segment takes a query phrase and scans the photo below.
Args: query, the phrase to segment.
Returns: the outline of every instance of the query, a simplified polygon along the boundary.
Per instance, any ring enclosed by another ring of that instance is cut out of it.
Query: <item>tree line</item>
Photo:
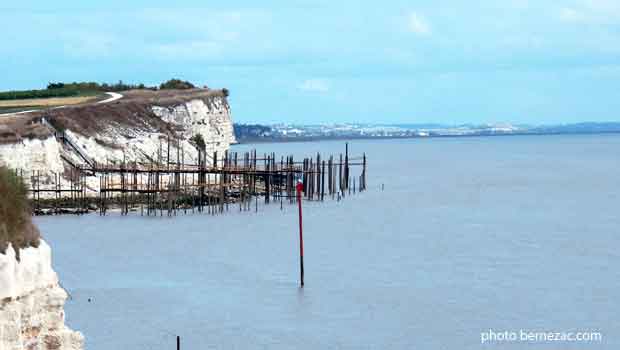
[[[178,79],[171,79],[157,86],[147,86],[144,84],[128,84],[121,81],[112,84],[92,82],[74,82],[70,83],[56,82],[50,82],[45,89],[16,91],[12,91],[0,92],[0,100],[30,99],[37,98],[66,97],[84,96],[97,94],[104,92],[116,92],[136,89],[141,90],[151,90],[182,89],[192,89],[196,86],[189,81],[185,81]]]

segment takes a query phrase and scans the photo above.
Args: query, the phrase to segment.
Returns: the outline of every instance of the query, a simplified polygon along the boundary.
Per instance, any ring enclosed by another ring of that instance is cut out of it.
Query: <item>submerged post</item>
[[[297,193],[297,197],[299,212],[299,231],[300,253],[300,282],[302,288],[304,285],[304,274],[303,251],[303,232],[302,209],[302,192],[304,188],[303,184],[300,180],[296,186]]]

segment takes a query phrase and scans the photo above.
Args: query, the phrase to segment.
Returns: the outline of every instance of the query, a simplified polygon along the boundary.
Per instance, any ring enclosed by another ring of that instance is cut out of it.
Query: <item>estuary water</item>
[[[169,217],[140,217],[139,213],[124,218],[117,214],[36,218],[43,234],[54,250],[54,266],[71,297],[65,307],[68,326],[84,332],[88,350],[145,349],[175,349],[175,335],[181,336],[181,349],[555,349],[618,349],[620,345],[620,135],[532,136],[349,141],[351,153],[369,155],[368,191],[339,202],[304,203],[305,289],[298,288],[299,268],[296,206],[274,204],[260,207],[258,213],[232,211],[217,217],[200,214]],[[603,340],[590,342],[528,341],[499,341],[481,343],[484,333],[521,332],[599,332]],[[256,147],[259,152],[304,155],[344,152],[344,142],[323,142],[243,145],[233,147],[240,151]]]

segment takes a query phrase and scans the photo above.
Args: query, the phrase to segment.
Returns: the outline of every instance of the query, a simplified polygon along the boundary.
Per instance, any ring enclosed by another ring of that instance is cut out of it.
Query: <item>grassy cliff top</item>
[[[21,177],[17,176],[13,171],[5,167],[0,167],[0,253],[4,254],[10,242],[16,252],[19,261],[19,249],[29,247],[38,247],[41,234],[33,223],[31,219],[30,209],[27,197],[27,189]]]
[[[194,88],[190,89],[184,89],[150,90],[131,90],[120,93],[125,97],[117,102],[138,102],[159,105],[174,105],[186,102],[193,99],[198,99],[202,98],[206,99],[216,97],[228,97],[228,90],[224,89],[211,89]]]
[[[171,79],[162,83],[158,86],[147,86],[144,84],[128,84],[121,81],[112,84],[92,82],[75,82],[67,83],[63,82],[53,83],[49,83],[46,88],[31,90],[22,90],[0,91],[0,114],[5,114],[62,106],[81,104],[106,98],[105,92],[119,92],[142,91],[147,95],[151,92],[164,92],[165,96],[167,91],[173,94],[183,90],[200,90],[205,91],[209,90],[205,85],[205,89],[199,89],[191,82],[178,79]],[[229,92],[225,89],[220,90],[213,90],[214,94],[221,90],[226,97]]]

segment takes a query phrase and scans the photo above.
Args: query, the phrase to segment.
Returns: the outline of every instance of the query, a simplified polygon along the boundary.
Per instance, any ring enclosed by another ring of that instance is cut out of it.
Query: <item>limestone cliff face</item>
[[[61,147],[53,136],[49,135],[46,139],[24,139],[14,143],[0,144],[0,164],[6,164],[15,169],[25,169],[30,170],[62,172],[63,166],[60,155],[61,153]]]
[[[69,128],[66,132],[76,145],[95,161],[103,163],[110,162],[148,162],[160,160],[165,162],[168,157],[170,162],[182,161],[187,164],[197,164],[198,152],[196,148],[189,140],[195,135],[200,134],[205,141],[207,154],[211,155],[216,152],[221,155],[230,148],[230,144],[235,142],[232,121],[228,104],[224,97],[213,97],[208,99],[195,99],[165,107],[156,105],[149,106],[152,113],[167,125],[166,129],[148,124],[137,126],[125,125],[121,122],[112,121],[96,132],[84,132],[74,131]],[[76,154],[71,154],[73,161],[79,163],[82,159]],[[168,143],[171,151],[168,154]]]
[[[163,120],[169,123],[183,127],[182,135],[187,139],[197,134],[201,134],[206,142],[208,154],[216,151],[221,154],[228,149],[230,144],[235,143],[233,127],[231,116],[230,108],[225,98],[221,97],[217,97],[207,100],[195,99],[180,105],[168,107],[152,106],[153,112]]]
[[[15,253],[12,247],[7,248],[6,254],[0,254],[0,349],[5,350],[76,350],[83,349],[83,336],[78,332],[73,331],[66,327],[63,307],[68,294],[60,287],[57,276],[51,265],[51,248],[42,240],[38,248],[28,248],[21,250],[19,263],[15,258]]]
[[[189,139],[200,134],[206,143],[207,164],[215,151],[221,156],[235,141],[230,107],[225,96],[219,91],[197,89],[192,91],[154,92],[143,91],[126,93],[122,100],[108,104],[91,105],[53,110],[30,117],[29,125],[40,123],[40,129],[46,129],[47,136],[34,138],[22,138],[15,142],[0,144],[0,163],[14,169],[23,169],[25,175],[30,175],[33,170],[40,170],[45,176],[42,180],[42,187],[55,185],[55,173],[64,174],[72,165],[85,165],[89,162],[108,163],[134,162],[150,164],[152,162],[198,164],[198,151],[195,144]],[[99,184],[97,178],[86,178],[88,187],[95,192]],[[66,140],[56,139],[54,131],[64,131]],[[61,180],[63,186],[68,185],[66,178]]]

